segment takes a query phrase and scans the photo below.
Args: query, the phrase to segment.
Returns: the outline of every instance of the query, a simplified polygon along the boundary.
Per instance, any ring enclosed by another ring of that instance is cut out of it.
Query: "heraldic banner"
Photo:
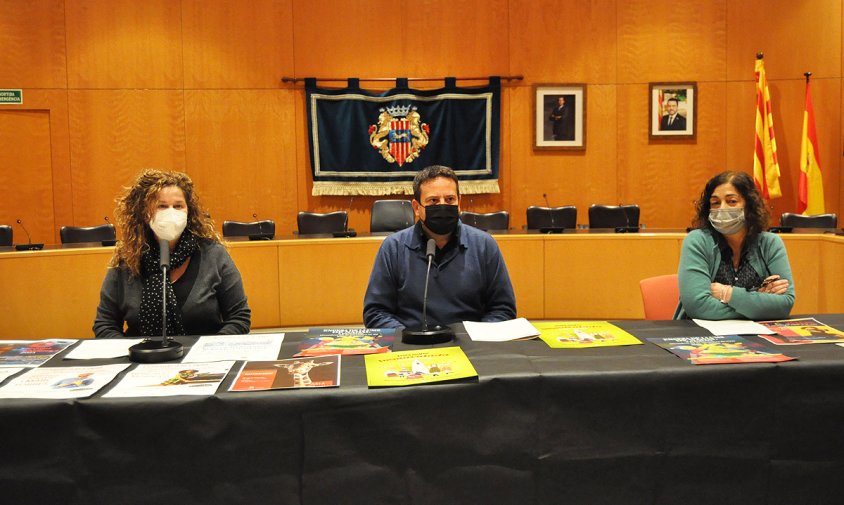
[[[371,195],[412,194],[412,180],[418,171],[430,165],[445,165],[455,170],[460,180],[461,194],[498,193],[500,117],[500,77],[491,77],[488,85],[480,87],[456,87],[456,78],[445,78],[445,87],[431,90],[409,89],[407,79],[396,79],[396,88],[380,93],[361,89],[357,79],[350,79],[346,88],[317,88],[314,77],[305,80],[311,162],[314,183],[312,195]]]

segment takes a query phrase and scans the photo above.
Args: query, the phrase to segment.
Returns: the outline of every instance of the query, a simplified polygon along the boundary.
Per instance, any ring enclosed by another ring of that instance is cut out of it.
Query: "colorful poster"
[[[253,361],[245,362],[229,390],[231,391],[256,391],[276,389],[330,387],[336,387],[340,385],[340,370],[341,356],[336,355],[311,357],[307,359],[289,359],[269,361]]]
[[[773,335],[758,335],[770,342],[779,345],[794,345],[824,343],[844,343],[844,332],[831,327],[812,318],[799,318],[786,320],[766,321],[758,323],[777,333]]]
[[[384,386],[404,386],[476,377],[477,373],[468,358],[460,347],[447,347],[413,351],[404,351],[382,354],[364,355],[367,379],[369,387]]]
[[[311,328],[299,346],[299,352],[293,356],[299,357],[333,355],[348,355],[382,353],[391,352],[395,337],[395,329],[342,328]]]
[[[69,346],[76,342],[76,340],[68,340],[53,339],[36,341],[28,340],[6,340],[0,341],[0,366],[27,367],[35,367],[39,366]]]
[[[725,336],[674,337],[664,338],[648,338],[647,340],[665,349],[679,357],[696,365],[771,362],[779,362],[792,360],[796,358],[784,355],[759,343],[749,341],[739,335]]]
[[[217,361],[205,363],[186,363],[140,364],[134,369],[130,371],[109,391],[102,397],[141,397],[191,395],[213,395],[235,362],[231,361]]]
[[[618,327],[605,321],[553,321],[551,322],[534,322],[533,324],[540,332],[540,339],[544,341],[552,348],[583,348],[632,345],[643,344],[640,340]]]

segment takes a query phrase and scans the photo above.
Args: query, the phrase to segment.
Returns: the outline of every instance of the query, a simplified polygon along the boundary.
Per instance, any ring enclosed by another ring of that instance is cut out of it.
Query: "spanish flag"
[[[803,122],[801,149],[798,206],[797,212],[806,215],[823,214],[825,210],[822,172],[818,157],[819,153],[813,108],[811,99],[809,78],[807,74],[805,106]]]
[[[765,200],[782,197],[779,182],[780,170],[778,166],[771,101],[761,52],[757,57],[755,65],[757,105],[755,129],[754,182]]]

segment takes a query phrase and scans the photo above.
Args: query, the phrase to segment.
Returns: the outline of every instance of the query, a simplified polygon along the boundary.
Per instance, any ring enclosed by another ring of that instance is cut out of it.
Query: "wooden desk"
[[[684,233],[529,235],[525,234],[494,235],[504,254],[515,290],[518,315],[534,319],[638,319],[644,317],[638,283],[642,278],[676,271]],[[303,326],[323,324],[361,324],[363,297],[374,258],[383,237],[359,237],[355,238],[297,239],[230,243],[230,251],[241,273],[252,310],[254,327]],[[4,279],[0,297],[0,338],[90,338],[101,282],[113,248],[103,247],[0,253],[0,279]],[[785,241],[794,275],[797,295],[794,313],[844,313],[844,237],[815,234],[784,234]]]

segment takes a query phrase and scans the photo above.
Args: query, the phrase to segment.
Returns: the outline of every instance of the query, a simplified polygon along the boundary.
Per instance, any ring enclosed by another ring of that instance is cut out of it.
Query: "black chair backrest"
[[[109,223],[96,226],[86,227],[64,226],[60,228],[60,238],[62,244],[112,241],[116,240],[116,234],[114,225]]]
[[[481,229],[485,231],[490,230],[505,230],[509,229],[509,213],[506,211],[500,211],[488,213],[478,213],[466,211],[460,213],[460,219],[462,223]]]
[[[13,245],[13,228],[9,225],[0,225],[0,246],[9,246]]]
[[[537,206],[531,206],[527,208],[527,228],[530,230],[536,230],[542,228],[558,228],[575,229],[577,225],[577,210],[576,206],[565,206],[552,208]]]
[[[834,229],[838,227],[837,215],[833,213],[827,214],[821,214],[806,216],[801,214],[787,213],[781,214],[780,227],[807,228],[825,228]]]
[[[394,232],[408,227],[414,224],[414,216],[411,201],[407,200],[377,200],[373,202],[371,213],[370,232],[374,233],[379,232]]]
[[[638,227],[640,210],[638,205],[633,204],[616,206],[592,204],[589,209],[589,228],[596,228]]]
[[[223,237],[238,237],[257,236],[271,238],[275,235],[275,224],[273,220],[263,220],[250,222],[230,221],[223,221],[222,231],[223,229]]]
[[[348,222],[347,211],[337,211],[329,213],[317,213],[300,211],[297,217],[298,232],[300,235],[321,234],[328,234],[346,231]]]

